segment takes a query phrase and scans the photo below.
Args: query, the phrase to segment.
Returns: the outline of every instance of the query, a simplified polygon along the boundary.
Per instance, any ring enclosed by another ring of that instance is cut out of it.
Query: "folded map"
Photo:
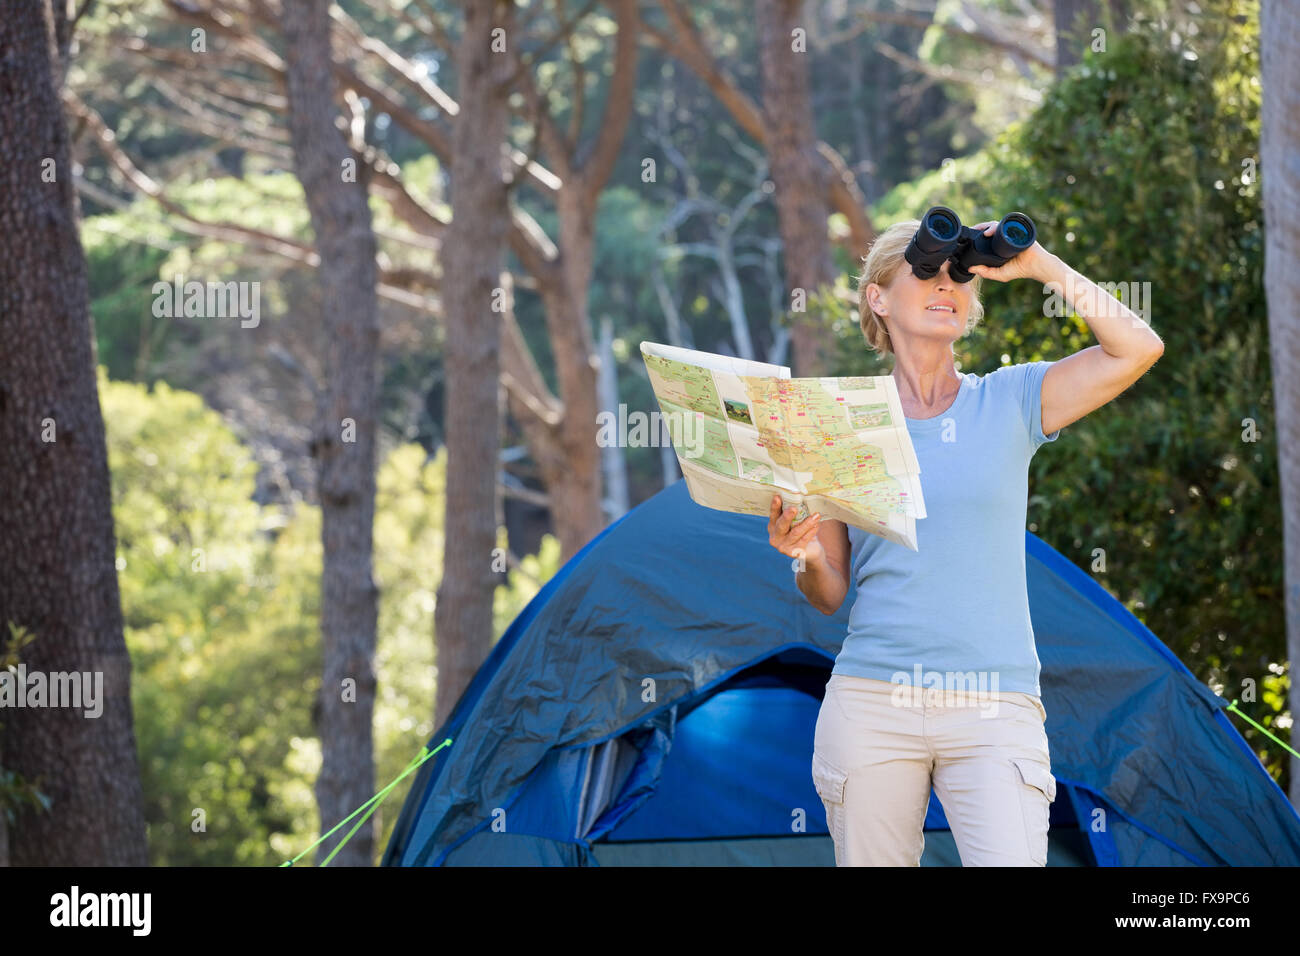
[[[769,516],[773,494],[780,494],[784,507],[798,506],[797,522],[815,511],[917,551],[915,520],[926,517],[917,461],[892,376],[791,378],[790,368],[644,341],[640,350],[692,499],[700,505],[729,512]]]

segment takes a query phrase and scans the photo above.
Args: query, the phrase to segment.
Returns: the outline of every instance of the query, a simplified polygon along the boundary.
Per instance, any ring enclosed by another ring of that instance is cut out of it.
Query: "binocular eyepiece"
[[[947,207],[933,206],[923,215],[920,225],[905,250],[905,258],[917,278],[929,279],[938,273],[945,261],[950,261],[949,275],[957,283],[967,283],[976,276],[968,270],[973,264],[998,267],[1033,245],[1036,238],[1035,226],[1030,218],[1019,212],[1010,213],[1001,220],[992,236],[985,236],[982,230],[962,225],[956,213]]]

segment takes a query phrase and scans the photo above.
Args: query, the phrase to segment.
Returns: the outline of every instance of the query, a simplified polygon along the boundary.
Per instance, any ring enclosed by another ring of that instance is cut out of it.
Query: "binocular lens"
[[[1008,220],[1003,227],[1003,234],[1007,240],[1016,246],[1023,247],[1028,247],[1031,243],[1031,239],[1030,232],[1023,223],[1016,220]]]
[[[926,219],[926,226],[933,235],[945,241],[953,239],[957,236],[960,226],[958,221],[946,213],[940,212],[934,212]]]

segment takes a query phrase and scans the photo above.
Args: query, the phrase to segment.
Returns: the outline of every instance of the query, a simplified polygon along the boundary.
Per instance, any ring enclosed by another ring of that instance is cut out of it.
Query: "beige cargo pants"
[[[816,724],[812,770],[813,781],[824,806],[838,866],[919,866],[924,847],[923,825],[932,784],[948,820],[963,866],[1046,866],[1049,808],[1056,795],[1045,728],[1046,712],[1037,696],[1015,692],[953,692],[896,685],[891,682],[832,674]]]

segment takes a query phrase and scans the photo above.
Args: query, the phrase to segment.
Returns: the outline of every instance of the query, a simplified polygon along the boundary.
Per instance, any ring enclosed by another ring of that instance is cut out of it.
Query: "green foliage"
[[[133,700],[152,858],[156,865],[243,865],[271,863],[270,838],[276,833],[309,832],[313,822],[280,796],[300,773],[288,764],[292,740],[312,736],[309,715],[318,654],[315,624],[319,544],[306,514],[277,531],[281,515],[251,501],[256,464],[217,415],[196,395],[158,384],[152,394],[140,385],[108,381],[101,372],[101,396],[107,427],[120,583],[128,647],[133,661]]]
[[[1150,283],[1149,321],[1166,344],[1163,359],[1121,397],[1063,430],[1061,439],[1034,457],[1029,527],[1094,576],[1171,647],[1198,677],[1231,700],[1249,678],[1267,689],[1252,715],[1267,727],[1286,713],[1281,522],[1268,338],[1262,276],[1263,246],[1260,183],[1248,173],[1258,163],[1260,94],[1256,5],[1238,0],[1205,3],[1198,33],[1178,40],[1150,26],[1111,40],[1107,54],[1092,54],[1051,90],[1042,108],[967,163],[961,161],[955,185],[934,174],[895,190],[880,206],[881,222],[917,216],[935,202],[952,206],[973,223],[1019,209],[1035,219],[1042,244],[1094,282]],[[1048,316],[1041,284],[984,282],[985,321],[957,346],[957,359],[963,369],[985,372],[1001,364],[1061,358],[1097,343],[1085,321]],[[841,374],[862,369],[864,344],[854,314],[840,306]],[[1285,789],[1288,760],[1256,730],[1237,724]]]
[[[320,835],[312,784],[320,766],[320,745],[310,716],[321,673],[319,639],[320,520],[318,508],[299,504],[290,511],[252,501],[256,465],[246,448],[199,396],[158,383],[151,392],[142,385],[109,381],[101,367],[100,394],[107,425],[120,583],[128,646],[133,662],[133,700],[152,861],[155,865],[273,865],[300,853]],[[445,453],[430,461],[417,445],[400,445],[388,455],[377,475],[374,564],[380,595],[376,665],[378,683],[374,720],[377,788],[397,776],[433,733],[433,606],[443,550],[442,506],[445,484]],[[539,557],[529,557],[496,594],[497,635],[558,566],[558,545],[548,537]],[[413,776],[393,790],[375,816],[381,853]],[[206,830],[195,830],[199,809]]]

